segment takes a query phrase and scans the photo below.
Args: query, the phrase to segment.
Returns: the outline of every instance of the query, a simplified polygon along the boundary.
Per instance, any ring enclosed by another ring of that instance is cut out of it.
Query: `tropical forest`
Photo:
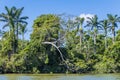
[[[67,73],[65,74],[72,73],[119,73],[120,71],[120,32],[119,28],[120,20],[120,16],[116,14],[106,14],[105,13],[106,17],[104,20],[99,19],[99,15],[95,15],[92,17],[87,17],[87,20],[83,17],[76,16],[72,16],[67,14],[62,13],[60,14],[41,14],[37,16],[32,25],[32,31],[30,35],[30,39],[28,40],[25,39],[25,35],[28,30],[27,29],[28,22],[27,21],[30,17],[31,16],[24,15],[23,12],[26,9],[23,7],[19,8],[12,6],[14,7],[9,7],[5,6],[4,10],[0,15],[0,27],[2,28],[0,31],[0,73],[52,73]]]

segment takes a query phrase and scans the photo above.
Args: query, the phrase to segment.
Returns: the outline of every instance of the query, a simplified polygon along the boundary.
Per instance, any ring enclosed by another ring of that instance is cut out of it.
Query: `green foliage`
[[[34,20],[33,29],[33,31],[30,36],[30,40],[25,40],[23,35],[27,32],[26,31],[27,22],[25,20],[29,17],[21,17],[21,13],[23,9],[23,8],[18,9],[14,7],[10,8],[10,9],[6,7],[5,8],[7,12],[6,14],[4,13],[0,14],[0,21],[2,21],[6,23],[4,27],[4,29],[7,25],[10,29],[0,32],[0,38],[1,36],[0,43],[0,73],[51,73],[49,74],[58,73],[107,73],[111,73],[120,72],[120,40],[120,30],[117,31],[116,28],[119,21],[119,17],[117,15],[113,16],[110,14],[106,15],[108,16],[108,20],[97,21],[99,20],[96,14],[93,18],[87,18],[90,20],[86,23],[88,27],[84,27],[84,18],[80,18],[78,17],[73,20],[74,18],[69,17],[69,18],[62,19],[62,17],[58,17],[57,15],[51,14],[45,14],[41,15]],[[19,32],[22,36],[22,39],[19,38]],[[106,34],[112,34],[110,33],[114,34],[113,37],[111,35],[109,36]],[[93,28],[92,29],[92,30],[88,28],[89,27]],[[115,32],[115,31],[116,30],[117,32],[117,36]],[[7,17],[5,16],[9,16],[9,18]],[[110,29],[111,31],[108,30]]]

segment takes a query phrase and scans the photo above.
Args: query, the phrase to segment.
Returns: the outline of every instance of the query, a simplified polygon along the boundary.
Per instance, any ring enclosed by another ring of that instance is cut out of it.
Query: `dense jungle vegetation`
[[[30,40],[25,40],[24,38],[27,31],[27,22],[26,20],[31,16],[22,16],[23,7],[21,8],[12,7],[12,8],[5,7],[6,12],[0,13],[0,21],[1,27],[0,36],[1,37],[0,42],[0,73],[116,73],[120,72],[120,32],[119,28],[120,18],[118,15],[107,14],[106,16],[107,18],[103,20],[99,20],[98,16],[94,14],[94,17],[90,18],[89,16],[87,22],[85,19],[78,16],[73,17],[65,15],[45,14],[41,15],[34,20],[34,24],[32,26],[33,30],[30,36]]]

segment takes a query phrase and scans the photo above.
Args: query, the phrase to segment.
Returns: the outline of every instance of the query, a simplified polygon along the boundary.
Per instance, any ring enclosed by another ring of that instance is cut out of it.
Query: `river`
[[[0,76],[0,80],[120,80],[120,74],[1,74]]]

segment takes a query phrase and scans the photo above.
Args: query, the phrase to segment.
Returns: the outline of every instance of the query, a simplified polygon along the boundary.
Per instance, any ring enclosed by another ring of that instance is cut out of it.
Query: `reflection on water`
[[[67,74],[69,75],[65,74],[55,74],[51,75],[47,74],[36,74],[38,75],[32,74],[34,75],[26,74],[3,74],[5,75],[0,75],[0,80],[120,80],[120,74],[104,74],[90,75],[85,75],[81,74],[77,75],[79,74],[75,74],[71,75],[73,74]]]

